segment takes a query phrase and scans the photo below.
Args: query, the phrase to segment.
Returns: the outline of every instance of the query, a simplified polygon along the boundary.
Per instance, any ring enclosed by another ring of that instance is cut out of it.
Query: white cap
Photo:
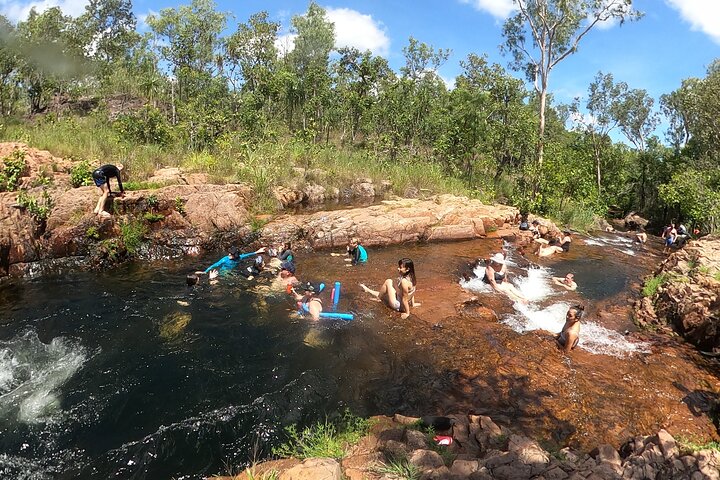
[[[501,265],[505,264],[505,259],[502,253],[495,253],[489,260],[493,262]]]

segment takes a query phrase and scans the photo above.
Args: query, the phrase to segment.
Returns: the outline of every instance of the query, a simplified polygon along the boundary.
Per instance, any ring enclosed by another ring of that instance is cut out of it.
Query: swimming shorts
[[[102,171],[98,169],[94,171],[92,175],[94,182],[97,187],[100,187],[108,181]]]
[[[401,302],[397,299],[395,299],[393,304],[392,306],[396,311],[400,312],[402,307]]]
[[[673,242],[673,241],[672,237],[667,237],[665,240],[665,245],[669,247],[670,246],[672,246]]]

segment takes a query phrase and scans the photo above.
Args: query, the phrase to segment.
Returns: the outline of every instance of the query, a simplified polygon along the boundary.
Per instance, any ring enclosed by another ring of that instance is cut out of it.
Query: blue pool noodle
[[[319,318],[327,318],[340,319],[350,321],[354,319],[354,315],[351,313],[328,312],[327,312],[321,312],[319,316],[321,317]]]
[[[333,291],[333,304],[336,308],[339,302],[341,289],[341,283],[338,281],[336,281],[335,284]]]

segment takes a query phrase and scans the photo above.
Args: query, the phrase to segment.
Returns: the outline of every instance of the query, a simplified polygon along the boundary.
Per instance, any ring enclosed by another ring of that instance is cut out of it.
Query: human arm
[[[116,176],[121,195],[124,195],[124,190],[121,179],[121,172],[116,168],[117,174],[116,172]],[[108,182],[108,190],[109,188],[109,180]]]
[[[491,286],[495,291],[500,291],[500,290],[495,280],[495,271],[492,267],[488,265],[485,270],[485,276],[486,280]]]
[[[228,260],[229,262],[229,256],[225,256],[204,270],[202,273],[205,274],[215,269],[220,269]]]
[[[401,282],[400,287],[402,290],[402,294],[401,309],[403,313],[401,313],[401,318],[404,319],[408,318],[411,312],[410,291],[412,284],[410,280],[404,277]]]

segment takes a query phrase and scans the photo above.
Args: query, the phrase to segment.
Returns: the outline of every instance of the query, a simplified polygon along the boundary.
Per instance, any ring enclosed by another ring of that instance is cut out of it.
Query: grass
[[[385,463],[381,463],[374,469],[376,473],[387,476],[387,477],[398,480],[419,480],[421,476],[421,470],[416,466],[409,463],[407,459],[401,459],[397,460],[393,459]]]
[[[325,457],[340,459],[346,455],[349,447],[357,443],[369,430],[371,426],[371,421],[357,417],[346,411],[338,422],[322,421],[298,431],[297,426],[292,425],[284,429],[289,440],[272,450],[273,455],[283,458],[290,458],[305,459],[315,457]]]
[[[642,291],[643,296],[648,297],[652,297],[656,294],[659,287],[666,283],[669,279],[668,275],[664,273],[653,277],[646,280],[644,285]]]
[[[681,455],[693,454],[694,453],[703,450],[709,450],[720,451],[720,442],[712,441],[703,442],[696,439],[680,436],[675,437]]]
[[[590,207],[585,205],[567,201],[564,205],[551,209],[548,215],[557,224],[576,231],[585,232],[589,231],[594,224],[596,216],[595,211]]]
[[[271,470],[267,472],[260,474],[256,474],[254,468],[246,468],[244,472],[246,476],[249,480],[279,480],[279,472],[275,470]]]
[[[121,223],[120,227],[121,229],[121,235],[123,244],[128,253],[132,255],[136,254],[144,239],[145,233],[145,227],[141,221],[134,220],[130,220]]]

